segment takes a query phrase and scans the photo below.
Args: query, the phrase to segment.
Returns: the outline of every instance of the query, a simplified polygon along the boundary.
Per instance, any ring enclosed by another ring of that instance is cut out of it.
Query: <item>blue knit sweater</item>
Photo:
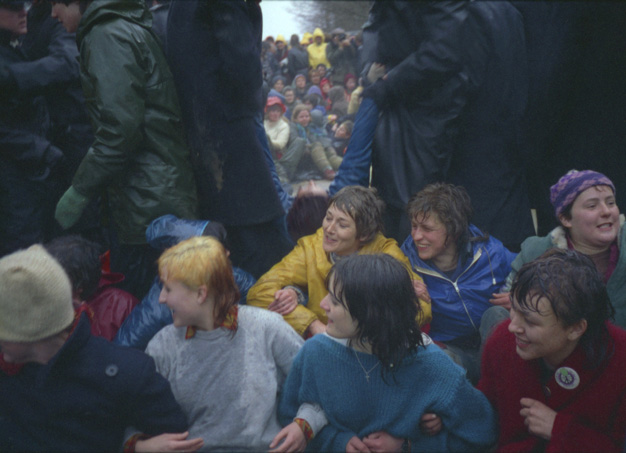
[[[318,403],[326,413],[329,423],[308,445],[308,451],[344,451],[349,440],[355,435],[361,438],[375,431],[384,431],[396,437],[410,439],[416,451],[454,451],[483,450],[496,441],[496,421],[491,405],[480,391],[472,387],[461,368],[453,363],[436,345],[430,344],[396,366],[395,379],[388,377],[383,381],[378,359],[372,355],[355,351],[324,335],[317,335],[305,343],[295,359],[284,387],[279,410],[280,422],[285,425],[291,422],[302,402]],[[443,429],[436,437],[422,434],[419,427],[420,417],[427,412],[434,412],[442,418]],[[368,371],[373,368],[368,383],[363,368]],[[356,353],[361,363],[357,362]]]

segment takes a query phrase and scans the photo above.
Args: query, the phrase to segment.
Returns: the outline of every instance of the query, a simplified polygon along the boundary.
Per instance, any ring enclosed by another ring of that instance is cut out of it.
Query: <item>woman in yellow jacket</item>
[[[386,253],[399,260],[410,270],[410,263],[398,246],[395,240],[386,238],[382,234],[382,212],[384,205],[374,190],[358,186],[348,186],[341,190],[331,198],[322,227],[315,234],[301,238],[293,250],[281,261],[274,266],[248,291],[247,304],[265,308],[283,315],[285,320],[301,335],[308,337],[324,331],[328,320],[324,311],[320,306],[320,302],[327,294],[325,279],[334,262],[354,253],[365,254]],[[418,293],[422,307],[422,313],[419,320],[420,326],[431,321],[431,308],[428,295]],[[412,273],[413,281],[423,281],[417,274]],[[304,306],[305,292],[308,296],[308,302]]]

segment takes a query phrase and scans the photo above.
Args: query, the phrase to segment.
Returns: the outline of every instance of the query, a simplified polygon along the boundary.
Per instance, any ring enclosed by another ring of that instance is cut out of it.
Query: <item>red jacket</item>
[[[626,434],[626,331],[609,323],[609,332],[615,348],[613,356],[598,369],[589,369],[584,366],[585,358],[580,344],[562,365],[574,369],[580,377],[580,383],[574,390],[568,390],[557,384],[553,375],[547,383],[551,396],[546,398],[542,389],[540,360],[523,361],[517,354],[514,335],[507,331],[510,320],[499,326],[486,343],[482,360],[482,374],[478,387],[488,398],[498,414],[500,425],[498,451],[519,451],[544,450],[548,452],[583,451],[587,452],[598,451],[622,451]],[[546,441],[530,434],[520,413],[520,399],[524,397],[532,398],[541,402],[558,412],[554,423],[551,441]]]
[[[121,282],[124,278],[122,274],[103,272],[97,290],[91,298],[86,302],[90,310],[91,331],[92,335],[103,337],[110,341],[112,340],[123,322],[137,304],[139,300],[131,294],[112,285]]]

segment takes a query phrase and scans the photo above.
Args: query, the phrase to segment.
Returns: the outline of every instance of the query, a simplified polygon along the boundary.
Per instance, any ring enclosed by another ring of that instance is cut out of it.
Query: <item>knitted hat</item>
[[[16,342],[34,342],[51,336],[60,332],[71,325],[74,319],[74,311],[72,303],[72,292],[69,279],[61,266],[42,246],[34,245],[27,249],[16,252],[0,259],[0,340]]]
[[[557,219],[561,213],[574,202],[578,195],[590,187],[601,185],[609,186],[615,194],[615,187],[611,180],[601,173],[591,170],[578,171],[576,170],[570,170],[568,173],[561,177],[557,183],[550,188],[550,200],[555,209],[555,214]]]

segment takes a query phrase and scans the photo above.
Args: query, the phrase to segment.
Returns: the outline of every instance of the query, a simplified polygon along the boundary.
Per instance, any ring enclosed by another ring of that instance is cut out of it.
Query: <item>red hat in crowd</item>
[[[267,114],[267,110],[272,106],[276,105],[280,106],[283,114],[285,113],[286,109],[286,108],[282,102],[279,98],[275,96],[272,96],[267,99],[267,102],[265,107],[265,111]]]

